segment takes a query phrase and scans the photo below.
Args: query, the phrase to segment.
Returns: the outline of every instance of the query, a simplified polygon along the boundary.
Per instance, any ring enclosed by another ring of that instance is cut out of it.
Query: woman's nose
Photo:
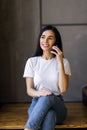
[[[48,40],[46,37],[45,40],[46,44]]]

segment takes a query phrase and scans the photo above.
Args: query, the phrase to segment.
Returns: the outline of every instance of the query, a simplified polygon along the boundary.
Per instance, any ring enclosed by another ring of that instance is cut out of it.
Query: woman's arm
[[[56,46],[53,46],[53,49],[56,51],[54,52],[55,51],[51,52],[53,53],[57,56],[59,71],[59,82],[58,86],[61,92],[61,93],[65,93],[68,87],[69,80],[69,76],[65,74],[64,66],[63,59],[63,54],[61,50]]]
[[[27,94],[32,97],[37,97],[49,95],[51,94],[51,91],[45,88],[42,89],[37,91],[38,90],[35,90],[34,86],[34,82],[32,77],[28,77],[30,78],[26,78],[26,82],[27,90]]]
[[[69,76],[65,74],[63,61],[62,60],[59,64],[59,86],[61,93],[65,93],[68,87],[69,80]]]

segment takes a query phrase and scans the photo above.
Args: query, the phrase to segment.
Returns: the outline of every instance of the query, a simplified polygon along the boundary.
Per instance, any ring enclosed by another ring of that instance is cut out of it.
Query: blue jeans
[[[55,129],[55,125],[58,124],[64,123],[63,122],[65,119],[67,115],[67,110],[65,104],[64,106],[64,101],[61,95],[59,96],[57,96],[53,94],[50,94],[52,95],[37,97],[39,98],[34,98],[33,97],[32,102],[28,110],[28,113],[29,117],[25,126],[25,128],[30,128],[32,130],[39,130],[37,129],[41,128],[41,130],[53,130]]]

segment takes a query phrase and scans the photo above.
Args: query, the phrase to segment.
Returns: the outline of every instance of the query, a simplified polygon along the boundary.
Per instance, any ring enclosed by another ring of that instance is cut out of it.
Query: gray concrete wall
[[[0,102],[26,102],[31,100],[31,98],[27,96],[26,92],[26,88],[25,79],[23,79],[23,76],[24,68],[27,58],[31,56],[33,54],[36,44],[38,33],[41,25],[42,26],[48,24],[52,24],[58,28],[61,34],[63,42],[64,53],[65,55],[69,60],[71,65],[72,75],[70,78],[70,82],[68,91],[67,92],[64,96],[65,100],[68,101],[81,101],[82,99],[82,88],[86,83],[87,85],[87,72],[86,68],[87,64],[86,58],[87,46],[86,41],[87,43],[87,14],[86,16],[87,10],[87,0],[0,0],[0,72],[1,76],[0,89]]]
[[[41,4],[42,6],[41,16],[42,20],[42,26],[48,24],[52,24],[58,28],[60,32],[62,37],[63,43],[64,54],[66,58],[70,61],[71,67],[72,75],[70,78],[70,82],[68,91],[64,96],[65,100],[68,101],[82,101],[82,87],[84,87],[87,83],[87,68],[86,70],[87,62],[86,58],[87,46],[87,0],[42,0]]]

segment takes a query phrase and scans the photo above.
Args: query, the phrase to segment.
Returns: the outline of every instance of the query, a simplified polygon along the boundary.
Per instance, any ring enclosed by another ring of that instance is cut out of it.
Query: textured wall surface
[[[72,75],[70,78],[70,83],[68,91],[64,96],[65,96],[65,100],[70,101],[81,101],[82,99],[82,87],[84,87],[87,83],[87,68],[86,70],[87,62],[86,58],[87,46],[87,0],[49,0],[42,0],[41,4],[42,4],[41,16],[42,26],[48,24],[52,24],[58,28],[61,34],[63,43],[64,54],[66,58],[70,61],[71,67]]]

